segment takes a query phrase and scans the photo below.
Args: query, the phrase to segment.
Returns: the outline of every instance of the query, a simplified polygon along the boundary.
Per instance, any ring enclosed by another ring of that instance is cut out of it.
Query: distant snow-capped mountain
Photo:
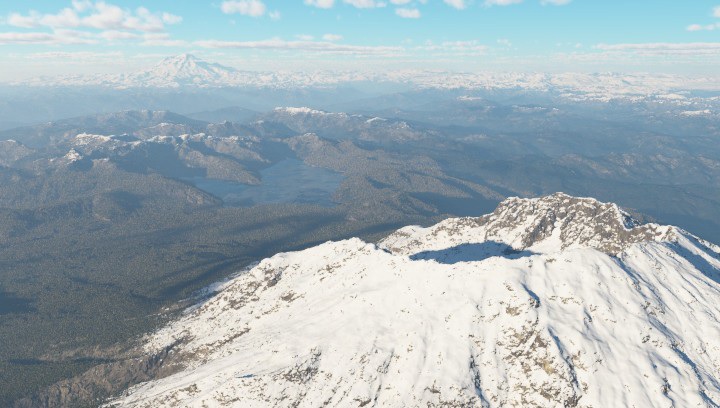
[[[33,86],[103,86],[113,88],[173,88],[186,86],[209,87],[235,86],[249,80],[247,75],[233,68],[205,61],[190,54],[182,54],[180,55],[166,58],[153,66],[138,72],[119,74],[78,75],[60,76],[51,78],[45,77],[25,81],[21,84]]]
[[[302,407],[333,406],[530,407],[713,406],[720,404],[720,249],[678,228],[651,224],[640,225],[615,205],[559,194],[537,199],[506,199],[493,213],[481,217],[449,219],[429,228],[403,227],[376,246],[357,239],[327,243],[299,252],[277,254],[216,288],[216,293],[147,339],[146,351],[163,355],[170,375],[136,386],[107,406],[158,407],[236,406],[241,407],[293,406]]]
[[[165,85],[169,86],[176,85],[219,85],[225,83],[232,83],[239,74],[239,70],[214,63],[210,63],[200,59],[190,54],[184,54],[166,58],[151,68],[133,75],[133,80],[142,81],[149,84],[155,84],[159,86]]]
[[[98,86],[112,88],[168,88],[191,87],[213,88],[232,87],[250,87],[282,89],[335,86],[345,84],[372,82],[402,84],[411,88],[473,90],[509,90],[551,92],[562,97],[578,100],[598,100],[605,101],[614,99],[641,100],[649,96],[673,104],[687,104],[692,97],[686,91],[701,90],[720,90],[717,78],[692,78],[676,75],[609,73],[571,73],[549,74],[545,73],[481,72],[472,73],[410,70],[379,72],[360,72],[315,71],[311,72],[277,71],[273,72],[245,71],[222,65],[208,62],[190,54],[183,54],[166,58],[150,68],[138,72],[115,75],[77,75],[37,78],[21,82],[15,85],[32,86]],[[473,95],[466,95],[464,100],[472,100]]]
[[[405,121],[338,112],[329,112],[303,107],[278,107],[262,116],[261,120],[281,124],[299,133],[316,133],[329,139],[344,139],[353,137],[363,140],[371,140],[377,142],[398,142],[421,139],[435,133],[414,128]]]
[[[317,75],[289,72],[265,72],[243,71],[216,63],[211,63],[190,54],[182,54],[165,58],[153,66],[138,72],[118,74],[74,75],[35,78],[13,84],[28,86],[97,86],[117,89],[134,88],[168,88],[191,87],[209,88],[240,87],[293,88],[309,86],[316,86],[366,80],[366,76],[359,74],[338,73]]]

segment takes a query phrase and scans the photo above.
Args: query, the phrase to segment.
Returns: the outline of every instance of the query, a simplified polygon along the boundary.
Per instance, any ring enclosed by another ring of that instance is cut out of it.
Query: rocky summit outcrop
[[[356,406],[361,407],[533,407],[718,406],[720,402],[720,249],[674,227],[640,225],[614,205],[560,194],[536,199],[507,199],[491,214],[477,218],[451,219],[429,228],[404,227],[377,245],[354,239],[327,243],[298,252],[277,254],[215,288],[216,293],[146,339],[145,352],[153,355],[175,345],[165,358],[178,369],[174,374],[137,385],[106,405],[114,407],[201,407],[205,406],[280,407]]]
[[[401,229],[383,241],[383,246],[395,252],[404,253],[451,244],[465,244],[477,242],[498,241],[518,250],[531,249],[564,250],[572,247],[593,248],[611,255],[618,254],[633,244],[651,241],[672,241],[676,238],[675,227],[652,224],[641,224],[613,203],[603,203],[591,198],[576,198],[563,193],[533,199],[509,198],[501,203],[493,213],[479,217],[453,218],[426,229],[411,226]]]

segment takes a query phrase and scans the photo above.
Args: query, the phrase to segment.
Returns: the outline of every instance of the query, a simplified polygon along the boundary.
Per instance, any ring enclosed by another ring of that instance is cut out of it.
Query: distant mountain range
[[[139,72],[114,75],[76,75],[38,78],[20,82],[14,85],[35,86],[99,86],[117,89],[138,88],[171,88],[194,87],[199,88],[252,87],[282,89],[313,87],[333,87],[345,84],[374,82],[379,83],[395,83],[417,88],[489,90],[493,89],[553,92],[570,97],[595,100],[622,99],[652,95],[658,96],[667,101],[686,99],[689,95],[675,92],[693,90],[705,90],[720,91],[720,82],[715,78],[692,78],[673,75],[602,73],[595,74],[575,73],[550,74],[528,73],[464,73],[417,71],[412,70],[378,73],[356,72],[266,72],[244,71],[215,63],[210,63],[190,54],[183,54],[164,59],[154,66]]]
[[[477,218],[448,219],[429,228],[405,227],[375,245],[356,239],[327,243],[299,252],[283,253],[264,260],[231,280],[210,289],[215,294],[188,310],[182,317],[146,338],[145,353],[161,357],[165,375],[135,387],[107,407],[235,406],[240,407],[394,406],[463,407],[534,406],[538,407],[719,406],[720,395],[720,249],[676,227],[639,223],[615,205],[561,194],[534,199],[507,198],[493,213]]]

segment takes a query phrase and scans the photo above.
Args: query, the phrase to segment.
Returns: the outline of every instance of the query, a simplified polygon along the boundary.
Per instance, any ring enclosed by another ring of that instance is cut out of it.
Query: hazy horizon
[[[603,2],[599,4],[580,0],[388,0],[311,0],[290,2],[246,0],[182,3],[167,1],[44,1],[28,4],[9,2],[0,5],[0,81],[5,82],[50,75],[108,73],[124,73],[153,65],[162,58],[187,52],[234,68],[253,71],[380,70],[446,70],[456,72],[502,71],[525,72],[640,72],[711,76],[720,60],[720,5],[712,1]]]

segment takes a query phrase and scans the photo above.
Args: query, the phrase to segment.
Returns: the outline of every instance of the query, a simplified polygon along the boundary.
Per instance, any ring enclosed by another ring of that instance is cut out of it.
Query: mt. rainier
[[[201,85],[217,85],[227,83],[232,83],[240,74],[238,70],[218,64],[206,62],[190,54],[182,54],[177,56],[165,58],[153,67],[139,73],[133,78],[134,82],[144,82],[150,85],[158,86]]]
[[[519,407],[719,406],[720,402],[720,249],[678,228],[651,224],[640,225],[614,204],[559,194],[536,199],[505,199],[493,213],[482,217],[449,219],[429,228],[405,227],[376,245],[356,239],[327,243],[298,252],[277,254],[216,288],[218,292],[145,340],[145,350],[152,355],[173,348],[163,364],[173,374],[137,386],[107,405],[140,407],[209,406],[264,407],[268,406]]]

